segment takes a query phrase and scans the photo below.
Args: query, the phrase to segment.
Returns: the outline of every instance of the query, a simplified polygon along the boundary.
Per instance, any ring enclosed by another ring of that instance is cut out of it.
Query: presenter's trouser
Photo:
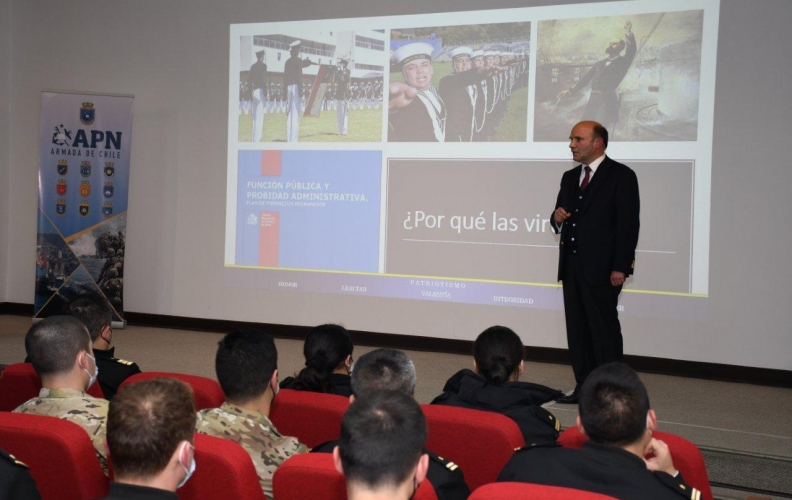
[[[601,286],[593,286],[584,277],[580,256],[566,255],[563,276],[563,292],[569,353],[570,359],[578,386],[582,384],[590,373],[597,367],[610,362],[621,361],[623,356],[623,341],[617,309],[619,296],[622,286],[614,287],[609,284]]]
[[[336,109],[338,129],[338,133],[341,135],[347,135],[348,129],[348,101],[343,99],[336,99]]]
[[[299,135],[301,108],[299,85],[295,84],[290,84],[287,88],[287,142],[298,142]]]
[[[255,142],[260,142],[262,138],[263,134],[266,103],[266,99],[264,91],[261,89],[256,89],[253,93],[253,99],[252,106],[253,118],[252,141]]]

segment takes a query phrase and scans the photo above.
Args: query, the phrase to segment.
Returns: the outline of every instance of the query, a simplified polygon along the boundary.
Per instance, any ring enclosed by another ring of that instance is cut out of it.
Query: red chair
[[[335,470],[332,453],[307,453],[293,456],[285,461],[276,471],[273,478],[273,496],[279,500],[312,500],[318,498],[329,500],[346,500],[347,496],[345,478]],[[419,485],[413,500],[437,500],[437,496],[429,481],[425,480]]]
[[[474,491],[468,500],[501,500],[505,499],[516,500],[611,500],[615,497],[568,488],[514,482],[489,483]]]
[[[209,498],[226,498],[240,500],[266,500],[263,492],[253,463],[247,452],[238,444],[230,440],[201,434],[194,434],[196,471],[189,481],[178,491],[180,500],[197,500]]]
[[[303,443],[312,448],[328,441],[340,438],[341,422],[344,414],[349,405],[349,399],[338,395],[283,389],[278,394],[273,401],[269,417],[279,432],[284,435],[297,437]]]
[[[102,470],[89,436],[84,429],[72,422],[53,417],[30,414],[0,412],[0,447],[12,454],[29,466],[43,500],[79,500],[87,498],[102,498],[107,494],[109,482]]]
[[[675,466],[681,473],[685,481],[691,486],[699,490],[703,500],[713,500],[713,495],[703,457],[699,449],[691,442],[677,435],[658,431],[654,431],[653,436],[667,444]],[[560,434],[558,441],[563,447],[581,449],[584,442],[588,440],[588,437],[580,433],[576,427],[570,427]]]
[[[513,454],[515,449],[525,445],[522,433],[516,423],[506,416],[493,412],[438,405],[420,405],[427,419],[428,429],[428,437],[426,448],[437,454],[458,464],[463,471],[466,482],[472,491],[484,484],[495,482],[499,474]]]
[[[195,396],[196,410],[201,410],[209,408],[216,408],[222,405],[225,399],[225,396],[218,382],[212,379],[205,377],[178,373],[164,372],[142,372],[134,375],[124,380],[119,387],[119,392],[128,385],[143,380],[164,377],[174,378],[183,381],[192,387]]]
[[[30,363],[15,363],[8,366],[0,372],[0,411],[12,411],[20,405],[30,399],[38,396],[42,385],[40,378]],[[99,398],[104,399],[104,395],[99,384],[95,383],[85,392],[90,395]]]

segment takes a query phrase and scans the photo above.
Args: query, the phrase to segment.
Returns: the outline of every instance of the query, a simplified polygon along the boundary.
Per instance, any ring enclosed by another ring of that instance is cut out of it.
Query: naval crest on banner
[[[62,159],[58,161],[57,165],[57,169],[58,175],[66,175],[68,171],[68,164],[67,160],[63,159]]]
[[[79,189],[81,197],[87,197],[89,196],[91,192],[91,188],[90,183],[89,181],[81,181],[80,189]]]
[[[90,211],[90,207],[88,201],[82,201],[81,203],[80,201],[79,211],[80,215],[84,217],[88,216]]]
[[[62,216],[66,214],[66,201],[62,199],[58,199],[56,202],[56,214],[60,216]]]
[[[102,212],[102,213],[105,217],[109,217],[113,215],[113,207],[112,202],[107,201],[103,203]]]
[[[86,125],[91,125],[95,120],[95,113],[94,104],[90,102],[83,102],[80,111],[80,122]]]
[[[61,179],[57,181],[56,190],[56,191],[59,196],[63,196],[66,194],[67,190],[67,183],[65,179]]]
[[[92,169],[90,161],[81,161],[80,173],[82,177],[89,177],[91,174]]]
[[[104,169],[104,173],[106,177],[113,177],[115,172],[114,162],[106,162],[105,165]]]
[[[105,198],[109,198],[113,196],[114,192],[114,188],[112,183],[110,182],[105,182],[104,187],[103,194]]]

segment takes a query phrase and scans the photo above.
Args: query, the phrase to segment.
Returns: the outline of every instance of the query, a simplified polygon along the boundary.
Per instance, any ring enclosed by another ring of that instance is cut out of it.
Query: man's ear
[[[343,467],[342,462],[340,456],[339,447],[335,446],[332,453],[334,465],[336,469],[340,474],[344,475]]]
[[[278,369],[275,369],[271,377],[270,382],[273,392],[275,392],[277,387],[278,387]]]
[[[425,453],[421,455],[416,468],[415,479],[417,484],[420,484],[426,477],[428,471],[429,463],[429,455]]]
[[[586,435],[586,433],[581,420],[580,416],[577,416],[576,419],[576,426],[578,430],[582,435]]]
[[[475,359],[473,359],[473,371],[477,373],[478,373],[478,369],[477,364]]]
[[[352,393],[349,397],[349,403],[350,405],[354,402],[355,398],[355,397]]]
[[[522,375],[524,371],[524,360],[521,360],[518,371],[519,375]]]
[[[653,409],[650,409],[647,414],[647,427],[650,431],[654,432],[656,430],[657,426],[657,422],[656,415]]]

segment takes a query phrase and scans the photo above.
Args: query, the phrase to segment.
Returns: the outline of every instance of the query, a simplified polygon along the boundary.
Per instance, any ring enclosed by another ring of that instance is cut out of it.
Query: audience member
[[[78,319],[66,316],[53,316],[37,322],[27,332],[25,339],[27,355],[42,382],[42,388],[38,397],[29,400],[16,408],[13,412],[37,414],[56,417],[71,421],[83,427],[90,437],[97,456],[103,469],[107,475],[106,453],[104,444],[108,406],[108,400],[92,397],[84,392],[97,380],[98,368],[92,352],[90,337],[86,328]]]
[[[568,449],[555,445],[526,446],[509,461],[499,476],[498,481],[517,481],[573,488],[609,495],[620,499],[633,500],[673,499],[682,497],[694,500],[699,498],[700,492],[686,484],[674,465],[666,443],[651,437],[657,422],[655,412],[651,409],[646,388],[632,369],[621,363],[610,363],[595,369],[584,382],[579,394],[579,415],[576,422],[579,431],[589,437],[582,450]]]
[[[218,344],[215,365],[218,380],[227,398],[220,408],[202,410],[198,413],[197,432],[232,440],[240,444],[251,457],[256,469],[263,490],[268,499],[272,499],[272,477],[278,466],[291,456],[308,451],[307,447],[295,438],[281,435],[269,419],[271,404],[278,391],[277,351],[273,339],[265,333],[255,330],[244,330],[229,333]]]
[[[404,352],[393,349],[377,349],[360,357],[351,376],[351,386],[353,394],[349,401],[354,403],[356,398],[368,396],[381,391],[394,391],[413,399],[416,383],[416,375],[413,362]],[[429,451],[423,450],[429,456],[427,478],[432,485],[439,500],[465,500],[471,493],[466,483],[461,469],[456,464]],[[334,441],[317,446],[313,451],[320,452],[332,452],[338,442]]]
[[[107,428],[107,444],[112,458],[116,481],[110,485],[110,490],[106,500],[168,499],[177,500],[176,490],[187,482],[195,470],[193,435],[196,419],[194,400],[191,388],[179,380],[164,377],[141,381],[128,386],[110,403]]]
[[[13,456],[0,449],[0,498],[4,499],[25,500],[41,500],[36,484],[29,471],[27,465],[17,459]]]
[[[108,303],[105,299],[95,294],[82,294],[69,301],[64,308],[64,314],[79,319],[88,330],[93,344],[93,351],[99,371],[98,382],[106,399],[111,400],[115,395],[120,385],[126,378],[141,372],[137,364],[131,361],[114,358],[115,347],[110,347],[113,335],[112,322],[112,312]]]
[[[345,476],[347,485],[347,497],[351,500],[407,500],[412,498],[418,486],[426,476],[429,465],[429,457],[423,451],[427,436],[426,420],[418,404],[409,396],[397,391],[377,391],[356,399],[345,414],[342,422],[341,437],[333,452],[336,469]]]
[[[433,400],[431,404],[437,404],[497,412],[504,414],[516,422],[523,434],[526,444],[541,444],[555,442],[561,425],[555,416],[540,406],[562,395],[560,392],[538,384],[518,381],[524,370],[523,354],[524,350],[523,343],[517,334],[509,328],[501,326],[494,326],[487,329],[478,336],[474,344],[473,371],[466,369],[459,371],[446,382],[442,394]]]
[[[348,397],[352,394],[350,384],[350,375],[353,363],[352,359],[353,345],[348,331],[343,326],[332,324],[325,324],[313,328],[306,338],[304,345],[305,368],[300,371],[295,377],[288,377],[279,386],[284,389],[291,389],[335,394]]]

